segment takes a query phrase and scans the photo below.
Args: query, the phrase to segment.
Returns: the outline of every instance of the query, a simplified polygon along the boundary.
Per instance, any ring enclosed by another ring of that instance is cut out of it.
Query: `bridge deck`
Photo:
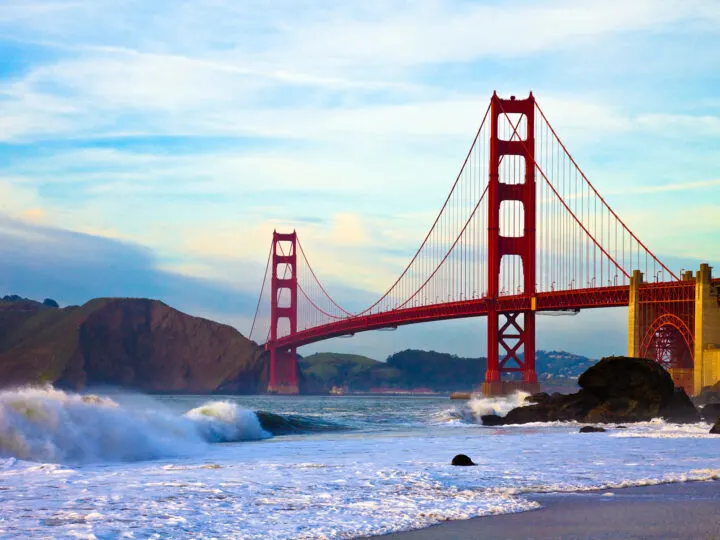
[[[278,348],[289,348],[298,347],[326,339],[367,331],[418,323],[460,318],[475,317],[487,315],[490,303],[488,298],[475,299],[424,306],[419,306],[343,319],[327,324],[299,331],[297,333],[279,338],[276,344]],[[617,286],[537,293],[535,297],[535,312],[566,310],[590,309],[627,306],[629,301],[629,286]],[[641,285],[641,292],[647,301],[667,302],[673,299],[684,300],[694,297],[695,281],[674,281],[659,283],[649,283]],[[498,312],[530,311],[532,307],[532,297],[524,295],[502,296],[497,301]],[[712,280],[715,285],[720,286],[720,278]]]

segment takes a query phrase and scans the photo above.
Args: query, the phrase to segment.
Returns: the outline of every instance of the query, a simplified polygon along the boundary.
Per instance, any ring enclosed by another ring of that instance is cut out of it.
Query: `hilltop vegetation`
[[[481,383],[485,368],[485,358],[463,358],[453,355],[431,351],[407,350],[392,355],[382,362],[364,356],[332,353],[318,353],[300,359],[300,367],[306,379],[306,385],[318,392],[327,391],[334,386],[347,388],[352,391],[366,391],[374,389],[384,389],[407,390],[426,388],[438,391],[451,391],[459,388],[469,390]]]
[[[396,369],[382,362],[359,355],[332,353],[318,353],[299,359],[299,366],[308,388],[316,392],[327,392],[333,387],[347,387],[357,391],[367,391],[372,388],[402,388],[398,385],[402,378],[402,373]]]
[[[299,364],[308,388],[315,392],[327,392],[334,386],[362,392],[375,389],[409,390],[423,388],[439,391],[470,391],[483,383],[486,367],[486,357],[470,358],[433,351],[408,349],[391,355],[383,362],[359,355],[331,353],[317,353],[300,359]],[[585,357],[560,351],[537,351],[536,364],[540,379],[573,385],[578,376],[596,361]]]

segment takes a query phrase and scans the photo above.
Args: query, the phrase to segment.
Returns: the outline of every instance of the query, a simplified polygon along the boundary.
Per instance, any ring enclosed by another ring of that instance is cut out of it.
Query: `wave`
[[[237,404],[227,401],[215,401],[204,404],[185,413],[185,417],[193,421],[205,440],[212,443],[223,442],[234,442],[269,438],[273,435],[264,429],[256,413],[240,408]]]
[[[204,451],[209,443],[257,440],[272,437],[271,433],[263,429],[256,414],[230,402],[210,402],[179,416],[164,409],[157,402],[151,407],[124,407],[114,400],[104,397],[66,392],[48,386],[41,388],[20,388],[0,392],[0,458],[15,458],[32,461],[63,463],[82,463],[108,461],[135,461],[188,455]]]
[[[346,426],[314,417],[290,414],[281,415],[261,410],[256,412],[256,414],[262,428],[273,435],[284,435],[336,431],[344,431],[350,429]]]
[[[504,416],[512,409],[526,405],[526,398],[531,395],[526,392],[518,391],[506,396],[492,397],[474,397],[463,405],[443,411],[434,417],[435,421],[442,422],[455,422],[475,424],[481,423],[481,417],[485,415],[492,415]]]

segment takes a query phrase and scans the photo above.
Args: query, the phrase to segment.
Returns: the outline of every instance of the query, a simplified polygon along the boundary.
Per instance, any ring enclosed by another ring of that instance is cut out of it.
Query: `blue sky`
[[[359,2],[275,1],[13,0],[0,6],[0,292],[53,297],[66,304],[104,295],[157,297],[192,313],[230,322],[246,333],[272,230],[297,228],[316,269],[340,299],[353,303],[383,291],[421,240],[448,191],[492,93],[525,95],[531,89],[586,174],[639,237],[675,269],[720,262],[720,4],[717,0],[557,1],[372,1]],[[319,344],[306,350],[354,350],[381,358],[398,348],[423,347],[465,354],[484,354],[483,321],[450,321]],[[613,310],[542,320],[538,344],[596,356],[624,350],[625,311]]]

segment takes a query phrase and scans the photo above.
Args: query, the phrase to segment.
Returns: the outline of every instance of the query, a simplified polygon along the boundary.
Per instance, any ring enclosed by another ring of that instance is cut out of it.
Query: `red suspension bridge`
[[[402,273],[374,303],[362,311],[347,311],[330,295],[314,271],[296,233],[274,232],[265,276],[250,336],[270,351],[270,392],[298,393],[296,348],[333,337],[427,321],[484,316],[487,320],[487,367],[484,392],[501,393],[507,390],[506,379],[521,377],[521,385],[532,389],[537,383],[535,360],[535,321],[537,312],[629,306],[629,354],[656,359],[670,369],[679,384],[692,392],[720,377],[720,311],[717,294],[720,280],[713,280],[706,264],[695,277],[690,271],[678,277],[626,226],[579,168],[531,93],[527,99],[502,99],[494,94],[452,188],[424,239]],[[270,296],[270,317],[258,315]]]

